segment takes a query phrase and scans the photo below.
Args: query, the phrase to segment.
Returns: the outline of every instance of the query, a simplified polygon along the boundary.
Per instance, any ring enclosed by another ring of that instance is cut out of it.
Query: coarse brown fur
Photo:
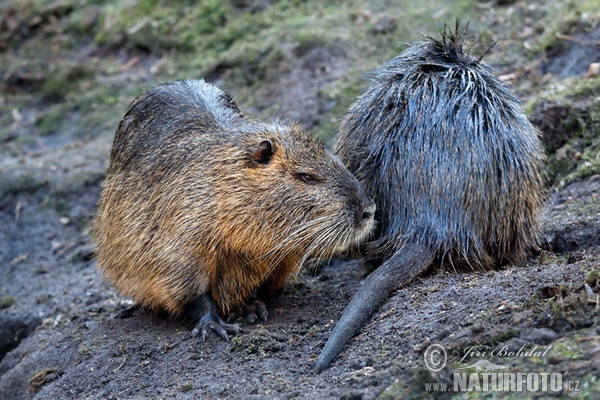
[[[224,315],[246,302],[259,292],[269,294],[281,289],[289,275],[297,271],[308,257],[327,257],[357,243],[370,232],[373,222],[374,205],[358,182],[321,142],[304,133],[298,125],[279,122],[265,123],[244,117],[228,95],[202,80],[184,80],[159,85],[135,100],[120,123],[115,138],[94,229],[98,245],[97,255],[98,263],[105,276],[121,292],[149,308],[166,310],[174,316],[182,315],[186,308],[206,294],[213,300],[220,314]]]

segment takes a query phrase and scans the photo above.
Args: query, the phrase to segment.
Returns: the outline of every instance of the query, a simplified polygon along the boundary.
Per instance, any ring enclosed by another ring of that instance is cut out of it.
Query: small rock
[[[568,359],[566,357],[562,356],[549,356],[546,358],[546,362],[551,365],[556,365],[566,361],[568,361]]]
[[[470,329],[465,329],[461,331],[458,331],[448,336],[450,337],[454,340],[465,338],[468,338],[473,336],[473,331]]]
[[[526,310],[512,314],[511,323],[514,326],[519,325],[525,321],[530,320],[531,320],[534,315],[534,314],[533,310]]]
[[[546,345],[554,341],[558,338],[558,334],[554,331],[548,328],[534,328],[523,331],[520,338],[529,342],[542,345]]]
[[[397,23],[395,19],[385,15],[380,17],[373,23],[372,31],[376,33],[385,33],[390,32],[395,30],[397,26]]]
[[[542,298],[543,299],[549,299],[551,298],[560,296],[561,292],[561,287],[558,285],[551,285],[547,286],[541,287],[539,291]]]
[[[302,396],[302,392],[300,390],[296,390],[291,392],[285,395],[287,399],[292,399],[297,398]]]
[[[482,325],[473,325],[471,329],[474,334],[482,333],[485,329],[486,328]]]
[[[420,354],[424,352],[426,348],[430,346],[431,344],[431,340],[429,337],[425,337],[424,341],[421,343],[414,346],[413,347],[413,351],[416,353]]]
[[[596,345],[594,348],[590,349],[584,353],[584,359],[591,360],[593,365],[597,368],[600,367],[600,345]]]
[[[600,63],[591,63],[588,70],[586,74],[587,77],[591,77],[596,76],[600,74]]]

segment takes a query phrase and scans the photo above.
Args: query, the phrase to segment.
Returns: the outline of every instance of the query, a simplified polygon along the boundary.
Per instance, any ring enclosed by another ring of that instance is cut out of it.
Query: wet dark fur
[[[455,31],[445,29],[440,39],[427,38],[424,42],[416,43],[377,72],[368,88],[350,109],[336,138],[334,150],[365,187],[377,204],[376,218],[378,222],[375,237],[363,247],[365,261],[375,267],[384,262],[364,283],[342,317],[318,363],[318,369],[324,368],[390,292],[408,283],[432,265],[468,269],[490,268],[506,263],[519,264],[538,239],[538,213],[542,205],[542,170],[544,157],[537,130],[529,122],[518,101],[504,84],[492,74],[489,67],[463,50],[466,32],[457,24]],[[370,304],[360,304],[362,295]]]

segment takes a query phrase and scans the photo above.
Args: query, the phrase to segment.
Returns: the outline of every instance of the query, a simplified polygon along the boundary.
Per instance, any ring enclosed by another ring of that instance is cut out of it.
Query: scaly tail
[[[362,283],[346,308],[330,336],[316,363],[316,369],[317,373],[327,368],[349,340],[366,322],[379,307],[382,302],[395,290],[404,287],[425,271],[433,263],[434,255],[430,249],[426,246],[415,243],[407,243],[390,258],[367,277]]]

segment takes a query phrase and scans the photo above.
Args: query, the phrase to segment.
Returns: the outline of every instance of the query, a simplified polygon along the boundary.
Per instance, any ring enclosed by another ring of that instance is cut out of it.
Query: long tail
[[[405,286],[421,274],[432,264],[434,256],[432,251],[426,246],[414,243],[407,243],[383,264],[368,276],[362,283],[346,308],[331,334],[316,363],[316,369],[317,373],[327,368],[349,340],[366,322],[379,307],[382,302],[395,290]]]

